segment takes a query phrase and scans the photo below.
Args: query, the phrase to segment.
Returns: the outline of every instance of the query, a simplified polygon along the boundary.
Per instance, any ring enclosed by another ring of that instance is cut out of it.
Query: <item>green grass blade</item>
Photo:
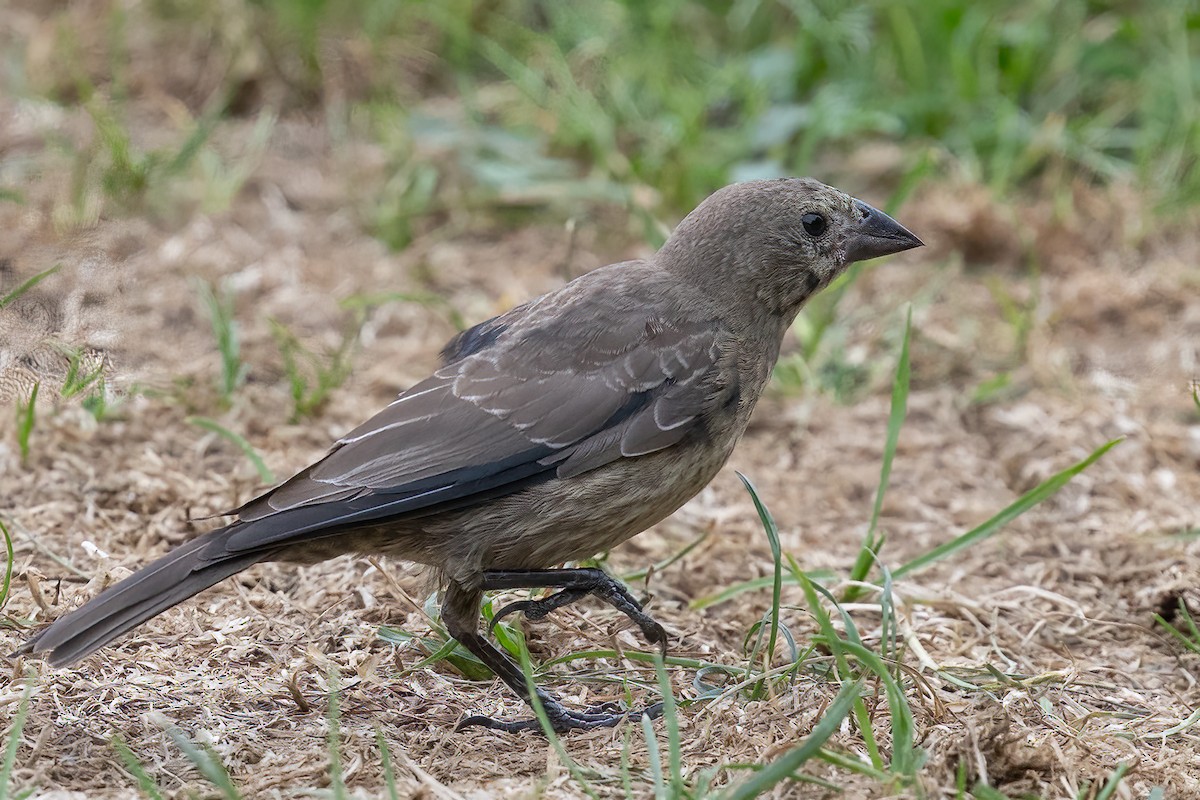
[[[10,795],[11,789],[12,775],[15,765],[17,752],[20,746],[22,732],[27,718],[34,685],[31,674],[26,675],[26,686],[8,732],[3,762],[0,766],[0,800],[8,800],[9,796],[16,797],[26,796],[29,792]]]
[[[1096,795],[1095,800],[1110,800],[1113,796],[1123,778],[1130,768],[1130,763],[1124,762],[1119,764],[1100,790]]]
[[[1176,626],[1172,624],[1159,614],[1154,614],[1153,617],[1156,622],[1166,630],[1166,632],[1175,638],[1188,650],[1195,653],[1200,654],[1200,638],[1194,635],[1190,636],[1182,631]],[[1189,612],[1181,604],[1180,609],[1185,618],[1185,623],[1190,624],[1194,629],[1195,623],[1191,619]]]
[[[208,431],[219,435],[238,447],[255,468],[260,480],[264,484],[274,484],[276,480],[274,474],[267,466],[261,457],[250,443],[239,434],[223,426],[211,418],[200,416],[188,416],[185,421]]]
[[[946,543],[935,548],[894,570],[893,577],[897,579],[920,570],[947,556],[974,545],[992,536],[1014,519],[1053,495],[1077,475],[1085,470],[1123,440],[1123,437],[1110,441],[1093,451],[1087,458],[1056,474],[1025,494],[986,522]]]
[[[81,394],[98,382],[103,382],[105,367],[103,360],[92,369],[88,369],[84,363],[86,352],[82,347],[68,347],[64,346],[59,348],[68,361],[68,368],[59,393],[61,398],[68,399]]]
[[[846,631],[845,641],[862,646],[863,641],[851,616],[841,605],[828,589],[820,584],[814,582],[810,584],[813,591],[825,597],[833,606],[841,618]],[[835,629],[822,627],[822,633],[836,635]]]
[[[819,754],[824,744],[839,728],[842,722],[850,712],[854,702],[859,696],[861,681],[850,682],[846,681],[825,714],[802,743],[765,767],[748,780],[732,788],[721,795],[722,800],[750,800],[761,795],[780,782],[790,777],[808,761]]]
[[[62,264],[57,264],[32,276],[19,285],[12,291],[0,297],[0,310],[2,310],[17,300],[26,293],[34,288],[40,283],[61,269]]]
[[[978,783],[972,790],[972,796],[978,800],[1011,800],[1008,796],[1002,792],[982,783]]]
[[[224,103],[216,103],[206,111],[194,125],[189,135],[172,158],[164,166],[163,171],[164,177],[172,177],[184,172],[193,161],[204,145],[209,139],[220,121],[225,109]]]
[[[17,402],[17,436],[20,459],[23,464],[27,461],[30,453],[30,438],[36,423],[36,403],[40,388],[40,381],[34,383],[30,391],[30,395],[27,402]]]
[[[774,581],[773,576],[763,576],[753,579],[736,583],[710,595],[704,596],[690,602],[688,607],[692,610],[700,610],[728,601],[745,592],[756,591],[773,587]],[[835,576],[832,571],[823,569],[810,571],[804,573],[810,580],[832,580]],[[800,581],[795,575],[783,576],[783,583],[787,585],[799,585]]]
[[[672,688],[661,653],[655,653],[655,668],[662,698],[664,726],[667,734],[671,792],[671,797],[682,797],[686,795],[682,771],[682,750],[677,707]],[[643,715],[642,719],[649,723],[648,717]]]
[[[908,309],[897,368],[893,384],[890,410],[880,476],[868,531],[873,533],[877,527],[885,495],[889,484],[891,468],[897,448],[899,435],[906,417],[911,376],[910,351],[912,324],[912,309],[911,304]],[[852,575],[852,579],[859,580],[866,576],[864,572],[861,576]]]
[[[497,642],[509,655],[519,659],[521,651],[525,646],[522,633],[514,626],[502,621],[490,630]],[[490,625],[494,615],[493,607],[490,599],[483,603],[483,614],[486,622]]]
[[[907,779],[913,778],[923,759],[921,752],[915,747],[915,727],[912,712],[900,682],[894,678],[884,659],[865,646],[849,614],[837,601],[829,590],[818,584],[806,580],[802,581],[807,601],[817,620],[821,632],[818,639],[828,647],[834,656],[844,680],[852,674],[847,656],[852,656],[882,681],[888,705],[892,732],[892,762],[889,767],[890,771]],[[856,720],[865,739],[869,742],[875,738],[864,706],[859,699],[854,706]],[[846,638],[839,637],[828,614],[820,603],[819,594],[831,602],[839,614],[846,629]],[[881,759],[877,766],[883,766]]]
[[[626,800],[633,800],[635,796],[633,785],[633,778],[631,770],[631,736],[628,730],[623,733],[623,737],[620,765],[620,775],[623,789]]]
[[[127,770],[134,775],[138,783],[138,787],[142,794],[149,797],[153,800],[164,800],[156,782],[146,771],[144,767],[125,741],[118,735],[114,735],[111,740],[111,744],[118,753]]]
[[[736,472],[737,476],[751,496],[769,542],[773,558],[772,595],[768,641],[764,662],[764,669],[769,669],[775,653],[779,629],[781,588],[782,584],[782,557],[777,525],[769,510],[762,502],[753,484],[742,473]],[[765,683],[759,682],[751,693],[751,699],[760,699],[765,691]]]
[[[842,646],[843,640],[838,634],[832,623],[830,616],[821,603],[818,597],[817,584],[801,574],[801,585],[809,608],[817,622],[821,639],[829,649],[834,658],[841,679],[848,679],[850,674],[849,667]],[[828,591],[821,587],[822,593],[828,595]]]
[[[365,313],[359,310],[355,319],[343,332],[339,345],[332,350],[318,353],[306,347],[290,329],[276,320],[268,320],[282,359],[293,403],[293,411],[289,419],[293,424],[303,418],[314,416],[324,405],[331,394],[345,382],[352,370],[352,355],[360,336]]]
[[[885,495],[889,484],[892,465],[898,444],[898,438],[906,416],[911,374],[910,361],[910,348],[912,321],[912,309],[911,304],[908,310],[897,368],[893,384],[890,410],[880,476],[868,529],[858,556],[849,576],[852,581],[861,581],[865,580],[882,547],[883,539],[875,537]],[[843,595],[844,602],[850,602],[861,596],[862,588],[852,584]]]
[[[376,728],[376,739],[381,755],[381,763],[383,768],[385,784],[388,794],[388,800],[399,800],[399,795],[396,783],[390,748],[381,729]]]
[[[341,743],[339,686],[339,676],[335,669],[331,667],[327,679],[329,688],[328,705],[328,726],[327,747],[329,754],[329,778],[332,796],[336,800],[347,800],[340,747]]]
[[[6,555],[6,560],[4,572],[3,582],[0,586],[0,609],[3,609],[7,602],[11,589],[12,577],[15,559],[12,537],[5,524],[0,519],[0,534],[3,537]]]
[[[654,731],[652,722],[648,717],[643,715],[640,721],[647,749],[647,758],[649,769],[653,783],[654,795],[655,800],[670,800],[663,771],[660,749]]]
[[[1178,602],[1178,608],[1180,616],[1187,628],[1188,634],[1192,641],[1200,644],[1200,628],[1198,628],[1184,600],[1181,597]]]
[[[584,792],[594,800],[599,800],[599,795],[587,780],[578,764],[570,757],[550,722],[540,698],[536,686],[531,658],[523,637],[518,634],[520,663],[525,679],[530,698],[529,702],[533,709],[544,734],[547,738],[561,763],[565,766],[572,777]]]
[[[403,630],[387,626],[381,626],[376,633],[380,639],[393,644],[406,644],[415,640],[428,655],[415,664],[405,670],[409,674],[443,660],[469,680],[486,681],[495,677],[492,670],[455,640],[446,637],[444,630],[435,627],[435,632],[439,634],[439,639],[416,635]]]
[[[823,761],[831,765],[849,772],[867,777],[879,783],[886,783],[893,778],[885,771],[874,767],[853,756],[823,748],[817,756]]]
[[[218,388],[225,403],[231,402],[233,393],[244,381],[249,368],[241,360],[238,326],[235,316],[234,298],[225,287],[219,290],[211,284],[197,280],[194,284],[210,322],[221,360],[221,372]]]
[[[630,584],[645,579],[648,575],[660,572],[688,555],[697,547],[709,538],[711,531],[704,531],[688,544],[668,557],[645,568],[622,574],[621,579],[623,583]]]
[[[892,743],[892,761],[889,769],[894,773],[912,780],[921,762],[921,756],[915,745],[915,725],[913,716],[902,686],[892,676],[885,662],[876,654],[861,644],[843,641],[842,648],[879,677],[883,685],[889,709]]]
[[[852,710],[855,723],[863,739],[865,748],[872,767],[882,772],[885,766],[878,744],[871,719],[865,703],[861,697],[855,700]]]
[[[211,749],[196,744],[180,729],[173,725],[168,728],[168,734],[179,748],[205,779],[217,789],[224,800],[240,800],[240,793],[225,766]]]

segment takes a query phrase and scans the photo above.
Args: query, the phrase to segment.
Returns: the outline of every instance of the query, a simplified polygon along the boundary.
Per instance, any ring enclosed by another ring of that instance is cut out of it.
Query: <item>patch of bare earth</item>
[[[933,797],[952,794],[958,766],[1008,793],[1069,798],[1125,761],[1133,766],[1117,797],[1141,797],[1156,784],[1170,797],[1200,797],[1194,713],[1200,704],[1196,662],[1153,626],[1151,616],[1165,599],[1200,585],[1200,552],[1185,532],[1200,527],[1200,427],[1186,384],[1199,374],[1198,238],[1188,229],[1156,230],[1139,214],[1136,196],[1078,190],[1074,212],[1062,217],[1045,202],[1010,211],[967,187],[949,187],[913,199],[900,216],[932,246],[868,269],[840,309],[851,350],[882,369],[864,398],[846,407],[823,395],[770,395],[725,473],[678,515],[611,554],[618,574],[662,560],[706,532],[702,545],[643,584],[655,615],[675,634],[674,654],[738,665],[745,633],[770,604],[768,592],[748,593],[698,612],[688,603],[772,569],[769,548],[733,469],[751,476],[780,523],[783,546],[807,569],[848,573],[869,516],[886,428],[890,368],[905,307],[914,302],[913,391],[882,519],[886,562],[897,565],[966,530],[1110,438],[1127,440],[1063,491],[989,540],[896,584],[906,664],[922,678],[909,693],[927,762],[921,781]],[[282,122],[263,162],[229,211],[168,224],[139,216],[102,220],[64,233],[54,213],[68,198],[46,138],[60,124],[8,106],[0,115],[0,143],[47,167],[20,203],[0,203],[0,278],[6,286],[58,262],[63,270],[5,316],[5,409],[27,380],[56,374],[44,346],[50,338],[89,347],[106,358],[125,397],[115,419],[97,423],[77,405],[44,394],[27,464],[20,463],[11,413],[0,413],[0,511],[16,539],[16,584],[7,615],[41,624],[213,522],[198,518],[239,504],[261,488],[250,463],[230,444],[185,421],[198,411],[243,434],[281,477],[309,463],[335,438],[427,373],[453,327],[438,306],[391,301],[369,315],[353,376],[315,419],[295,424],[268,318],[279,319],[315,347],[336,343],[346,317],[337,299],[377,291],[434,291],[472,323],[563,282],[568,274],[641,252],[629,233],[583,217],[574,236],[552,221],[509,231],[474,223],[452,237],[435,230],[396,255],[365,234],[354,208],[376,177],[355,172],[371,147],[333,148],[316,125]],[[96,797],[133,796],[136,784],[110,742],[119,735],[170,794],[183,796],[203,782],[163,729],[172,724],[215,749],[248,797],[290,797],[328,782],[328,674],[339,674],[343,770],[361,796],[377,796],[382,780],[376,730],[391,744],[402,795],[575,797],[581,792],[541,738],[452,730],[464,712],[524,718],[528,712],[498,683],[469,683],[443,664],[406,673],[425,653],[380,641],[379,625],[425,632],[423,577],[407,565],[343,558],[312,567],[258,566],[156,619],[75,668],[55,671],[36,661],[11,661],[2,709],[14,714],[20,676],[31,670],[36,687],[17,758],[19,784]],[[686,769],[771,760],[805,736],[837,691],[813,669],[770,700],[691,704],[680,712]],[[645,649],[617,613],[587,602],[527,628],[535,656],[543,660],[593,648]],[[218,357],[192,281],[198,277],[234,287],[249,379],[227,412],[216,404]],[[623,747],[646,791],[648,756],[637,725],[567,737],[564,744],[604,795],[619,795]],[[653,670],[624,660],[577,663],[549,684],[572,704],[624,698],[625,686],[601,676],[635,677],[634,700],[653,701]],[[1032,310],[1030,335],[1019,343],[988,285],[999,285]],[[797,589],[785,589],[786,623],[802,643],[816,631]],[[845,788],[842,797],[876,797],[879,785],[821,766],[808,770]],[[880,615],[871,595],[851,609],[870,646],[878,644]],[[1010,370],[1011,387],[984,404],[968,402],[977,385]],[[692,670],[673,670],[674,691],[682,701],[696,695]],[[863,740],[846,725],[830,744],[862,756]],[[0,646],[11,652],[29,630],[11,626],[0,632]],[[824,796],[818,785],[791,784],[779,796]],[[873,707],[878,729],[887,731],[886,703]],[[964,690],[938,669],[979,687]]]

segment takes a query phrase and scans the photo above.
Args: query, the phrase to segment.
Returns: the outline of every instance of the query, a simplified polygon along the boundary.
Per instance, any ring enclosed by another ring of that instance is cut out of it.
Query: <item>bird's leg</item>
[[[442,604],[442,619],[449,633],[494,672],[507,686],[523,700],[532,705],[529,684],[523,671],[511,660],[487,641],[477,628],[482,590],[477,588],[467,589],[451,581],[445,592]],[[574,711],[567,708],[546,691],[533,687],[552,728],[558,733],[579,729],[588,730],[604,727],[613,727],[630,717],[645,715],[655,718],[662,714],[662,704],[658,703],[643,710],[612,713],[606,708],[593,711]],[[479,715],[463,718],[456,726],[457,730],[477,726],[510,732],[529,730],[541,731],[539,720],[502,721]]]
[[[495,613],[489,631],[504,616],[519,611],[531,619],[541,619],[552,611],[574,602],[590,594],[603,600],[630,618],[641,630],[648,641],[661,647],[666,652],[667,635],[662,626],[646,613],[623,584],[600,569],[581,568],[550,570],[488,570],[483,573],[482,589],[489,590],[521,588],[538,588],[557,587],[563,590],[540,600],[517,601],[505,606]]]

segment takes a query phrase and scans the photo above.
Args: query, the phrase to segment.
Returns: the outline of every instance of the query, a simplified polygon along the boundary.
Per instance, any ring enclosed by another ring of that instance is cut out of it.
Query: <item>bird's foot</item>
[[[590,730],[617,726],[626,720],[643,716],[655,719],[662,715],[663,703],[656,703],[640,710],[622,710],[619,704],[610,702],[582,711],[568,709],[550,698],[544,697],[542,702],[550,727],[559,734],[574,730]],[[474,715],[461,720],[456,726],[456,732],[471,727],[481,727],[513,733],[528,731],[543,732],[540,719],[509,721],[499,720],[481,715]]]
[[[595,593],[615,608],[623,613],[638,626],[646,640],[652,644],[657,644],[665,655],[668,643],[668,636],[664,628],[648,614],[644,612],[640,603],[636,601],[624,586],[614,580],[611,584]]]

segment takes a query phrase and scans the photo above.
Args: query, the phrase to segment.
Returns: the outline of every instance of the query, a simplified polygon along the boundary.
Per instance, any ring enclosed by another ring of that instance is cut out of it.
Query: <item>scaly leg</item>
[[[451,581],[445,592],[442,604],[442,618],[448,632],[486,665],[516,694],[529,704],[530,700],[529,688],[523,671],[504,654],[493,646],[479,633],[477,626],[482,589],[478,588],[466,589]],[[577,729],[588,730],[603,727],[613,727],[628,718],[645,715],[655,718],[662,714],[662,703],[657,703],[643,710],[612,713],[610,705],[582,712],[568,709],[550,694],[534,687],[552,728],[559,733]],[[507,722],[475,714],[459,722],[456,729],[478,726],[510,732],[542,729],[537,719]]]

